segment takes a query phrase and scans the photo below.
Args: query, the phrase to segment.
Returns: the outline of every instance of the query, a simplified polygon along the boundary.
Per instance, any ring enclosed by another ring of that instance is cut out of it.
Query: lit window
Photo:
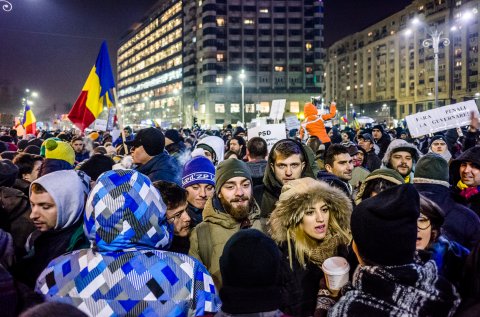
[[[205,104],[201,104],[199,108],[199,113],[205,113],[206,111],[206,106]]]
[[[308,52],[309,51],[311,50],[313,46],[312,47],[312,43],[308,42],[305,44],[305,47]]]
[[[222,76],[217,76],[216,79],[216,84],[219,85],[223,85],[224,83],[224,77]]]
[[[270,109],[269,102],[261,102],[260,105],[260,112],[263,113],[269,113],[270,111]]]
[[[254,20],[250,19],[245,19],[244,22],[245,25],[253,25],[254,24]]]
[[[368,37],[370,37],[374,34],[371,32],[370,32],[368,33]]]
[[[371,86],[373,84],[370,82],[368,82],[368,86]]]
[[[299,102],[297,101],[294,101],[290,102],[290,112],[294,113],[298,113],[299,111]]]
[[[224,54],[222,53],[217,53],[217,54],[216,58],[218,62],[220,62],[224,61]]]
[[[424,9],[424,8],[423,4],[422,6],[419,6],[418,10],[420,11]]]
[[[269,12],[268,8],[262,8],[258,11],[261,13],[269,13]]]
[[[216,19],[217,25],[218,26],[225,26],[225,19],[221,17],[219,17]]]
[[[255,113],[255,105],[253,104],[245,104],[245,112],[248,113]]]
[[[218,113],[225,113],[225,105],[223,104],[215,104],[215,112]]]
[[[305,68],[305,72],[308,74],[312,73],[313,72],[313,68],[308,66],[308,67]]]
[[[275,71],[278,72],[283,72],[284,71],[284,67],[282,66],[275,66]]]
[[[203,25],[201,22],[198,27],[200,29],[202,29]]]
[[[236,103],[235,104],[231,104],[231,109],[230,107],[231,113],[239,113],[240,111],[240,105]]]

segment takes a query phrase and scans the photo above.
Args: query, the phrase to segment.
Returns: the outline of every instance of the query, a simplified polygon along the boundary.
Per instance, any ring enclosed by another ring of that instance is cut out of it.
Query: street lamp
[[[348,86],[346,88],[347,94],[346,92],[345,108],[345,118],[348,123],[348,92],[349,92],[351,88],[352,87]]]
[[[244,81],[246,78],[245,70],[243,69],[242,69],[238,77],[238,80],[241,86],[241,104],[242,118],[242,122],[245,126],[245,113],[244,94]],[[227,81],[231,81],[232,80],[232,76],[230,75],[228,75],[226,79]]]

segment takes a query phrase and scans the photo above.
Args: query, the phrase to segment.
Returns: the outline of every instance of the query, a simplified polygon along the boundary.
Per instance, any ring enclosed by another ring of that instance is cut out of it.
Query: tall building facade
[[[303,103],[323,93],[324,54],[323,45],[323,2],[314,0],[200,0],[196,1],[160,1],[157,9],[124,38],[118,52],[119,94],[124,111],[137,122],[148,117],[165,125],[174,124],[190,126],[194,120],[201,125],[218,125],[242,121],[243,116],[248,123],[252,118],[268,114],[273,99],[287,99],[286,112],[299,113],[303,108]]]
[[[426,42],[432,39],[431,35],[435,30],[442,32],[438,55],[438,106],[454,103],[478,97],[480,91],[478,74],[480,66],[478,62],[479,17],[478,8],[480,1],[456,0],[417,0],[403,10],[361,31],[334,43],[327,51],[327,60],[325,76],[327,99],[336,99],[342,112],[350,117],[355,112],[382,120],[401,119],[410,114],[431,109],[435,107],[435,80],[434,53],[432,45]]]

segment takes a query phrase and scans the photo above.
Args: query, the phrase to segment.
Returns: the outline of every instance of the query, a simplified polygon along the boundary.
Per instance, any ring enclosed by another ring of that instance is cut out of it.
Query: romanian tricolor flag
[[[34,114],[27,102],[24,102],[24,114],[21,122],[23,126],[25,129],[25,133],[27,134],[31,134],[36,135],[36,119]]]
[[[360,128],[360,124],[357,119],[357,115],[356,112],[353,112],[353,120],[356,131],[357,130],[361,129]]]
[[[93,123],[103,110],[104,100],[109,107],[113,105],[113,95],[111,91],[115,86],[114,79],[106,42],[105,40],[101,46],[101,48],[95,64],[91,70],[89,75],[79,96],[68,115],[68,118],[78,127],[83,131],[91,124]]]
[[[340,119],[341,120],[345,123],[348,124],[348,120],[343,116],[341,116]]]

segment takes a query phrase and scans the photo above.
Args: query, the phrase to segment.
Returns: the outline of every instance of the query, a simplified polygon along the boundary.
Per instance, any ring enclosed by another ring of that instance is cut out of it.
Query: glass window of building
[[[216,58],[218,62],[220,62],[224,61],[224,53],[217,53]]]
[[[218,26],[220,27],[225,26],[225,19],[222,17],[217,17],[216,21],[217,25]]]
[[[245,112],[248,113],[255,113],[255,105],[253,104],[245,104]]]
[[[232,103],[230,109],[232,114],[233,113],[239,113],[240,111],[240,104],[236,103]]]
[[[284,66],[275,66],[275,68],[274,68],[276,72],[283,72],[284,70]]]
[[[260,112],[263,113],[269,113],[270,111],[270,107],[269,102],[261,102],[260,105]]]
[[[225,105],[223,104],[215,104],[215,112],[218,113],[225,113]]]
[[[298,113],[300,108],[299,106],[299,102],[297,101],[291,101],[290,104],[290,112],[297,113]]]

